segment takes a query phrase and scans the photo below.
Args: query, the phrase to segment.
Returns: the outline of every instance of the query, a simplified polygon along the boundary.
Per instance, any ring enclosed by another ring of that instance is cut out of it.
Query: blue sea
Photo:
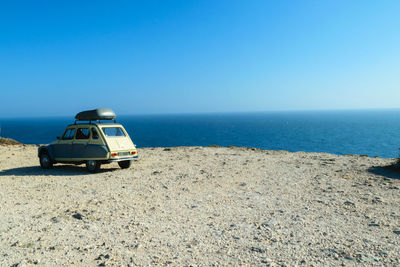
[[[246,113],[163,115],[146,115],[118,116],[116,121],[123,124],[136,145],[142,147],[200,146],[215,145],[225,146],[229,145],[251,147],[270,150],[304,151],[309,152],[327,152],[337,154],[359,154],[389,158],[399,156],[400,138],[400,110],[364,110],[362,111],[305,111]],[[74,113],[69,117],[29,118],[6,118],[0,119],[1,136],[12,138],[26,144],[45,144],[53,141],[62,134],[66,126],[74,122]]]

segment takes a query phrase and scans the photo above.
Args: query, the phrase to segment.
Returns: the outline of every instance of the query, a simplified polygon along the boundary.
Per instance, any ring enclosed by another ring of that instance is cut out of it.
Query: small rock
[[[354,260],[354,258],[352,256],[348,255],[347,254],[344,258],[348,260]]]
[[[378,197],[377,197],[371,201],[373,202],[371,203],[376,204],[380,203],[383,201]]]
[[[367,225],[370,226],[379,227],[380,225],[378,223],[372,222]]]
[[[384,251],[380,251],[378,252],[379,256],[383,257],[387,257],[387,253]]]
[[[164,148],[163,152],[164,151],[171,151],[171,149],[169,148]]]
[[[271,264],[272,263],[272,259],[268,258],[265,258],[261,260],[261,263],[267,264]]]
[[[81,220],[83,219],[83,215],[79,213],[76,213],[71,216],[76,219]]]
[[[251,247],[251,251],[260,253],[264,253],[266,251],[263,249],[255,247]]]
[[[94,259],[97,260],[101,260],[103,256],[104,258],[104,256],[105,255],[101,254],[96,258]]]
[[[137,249],[142,247],[143,246],[139,243],[135,244],[133,244],[125,246],[128,248],[133,248]]]
[[[371,255],[369,254],[357,254],[358,260],[362,262],[367,262],[371,263],[375,261],[375,262],[379,261]]]
[[[264,221],[264,222],[260,224],[260,225],[256,228],[260,230],[262,228],[266,228],[270,227],[271,223],[267,221]]]
[[[347,201],[343,203],[345,204],[343,205],[350,205],[354,206],[355,204],[353,202]]]
[[[19,263],[15,263],[10,266],[12,267],[18,267],[19,265]]]
[[[98,265],[100,267],[101,267],[105,266],[105,262],[103,262]]]
[[[395,230],[392,232],[398,235],[400,235],[400,230]]]

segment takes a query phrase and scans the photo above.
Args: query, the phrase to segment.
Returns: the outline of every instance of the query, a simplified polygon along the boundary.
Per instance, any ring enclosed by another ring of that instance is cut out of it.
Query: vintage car
[[[101,108],[93,110],[85,111],[78,113],[75,117],[75,123],[67,126],[62,136],[57,138],[58,140],[48,145],[40,146],[38,152],[41,167],[45,169],[51,168],[56,163],[85,164],[89,172],[94,172],[98,171],[101,165],[113,162],[118,162],[119,166],[124,169],[130,167],[132,161],[138,159],[137,149],[123,126],[115,121],[116,115],[111,109],[105,108]]]

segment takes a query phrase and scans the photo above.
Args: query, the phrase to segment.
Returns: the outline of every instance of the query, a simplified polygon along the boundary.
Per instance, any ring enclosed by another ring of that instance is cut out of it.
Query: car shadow
[[[19,176],[54,176],[83,175],[92,175],[87,170],[85,166],[73,165],[56,165],[49,169],[43,169],[39,166],[32,166],[13,168],[5,170],[0,171],[0,176],[8,176],[12,175]],[[105,168],[100,170],[96,173],[102,173],[114,171],[119,168]]]
[[[392,165],[387,165],[389,166],[374,166],[369,168],[368,171],[369,172],[373,174],[381,176],[392,179],[400,179],[400,170],[396,168]]]

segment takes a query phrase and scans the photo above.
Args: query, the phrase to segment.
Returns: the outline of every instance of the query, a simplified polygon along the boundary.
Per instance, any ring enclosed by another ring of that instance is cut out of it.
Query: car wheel
[[[41,152],[40,159],[40,166],[44,169],[48,169],[52,167],[53,165],[53,163],[48,153],[47,152],[43,152],[42,154]]]
[[[97,172],[100,168],[100,164],[101,165],[99,161],[93,160],[88,160],[86,163],[87,170],[92,173],[93,173]]]
[[[124,161],[119,161],[118,164],[122,169],[125,169],[130,167],[131,165],[131,160],[128,160]]]

